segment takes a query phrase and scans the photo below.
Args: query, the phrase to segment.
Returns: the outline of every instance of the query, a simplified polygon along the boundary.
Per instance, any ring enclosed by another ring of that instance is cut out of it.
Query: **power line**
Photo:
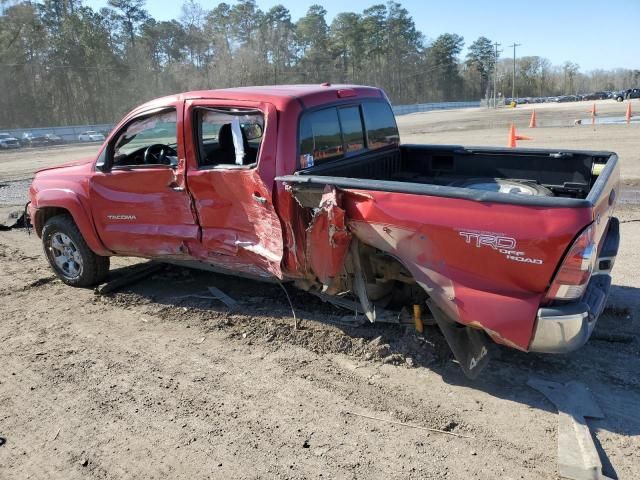
[[[46,69],[59,69],[82,70],[111,70],[120,71],[120,70],[145,71],[138,68],[124,66],[120,67],[83,66],[61,65],[54,65],[42,63],[13,63],[11,64],[0,64],[0,67],[30,67]]]

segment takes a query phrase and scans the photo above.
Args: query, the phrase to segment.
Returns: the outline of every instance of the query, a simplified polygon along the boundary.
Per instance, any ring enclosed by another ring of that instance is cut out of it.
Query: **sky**
[[[417,27],[429,41],[444,33],[456,33],[463,36],[467,46],[480,36],[485,36],[502,44],[501,57],[511,57],[514,49],[506,47],[514,43],[522,44],[517,49],[517,56],[535,55],[548,58],[555,64],[561,64],[568,60],[579,64],[583,72],[595,69],[626,68],[640,69],[640,55],[637,50],[640,43],[640,0],[617,0],[613,2],[601,0],[487,0],[482,2],[474,0],[405,0],[399,2],[409,11]],[[315,3],[321,4],[328,12],[328,24],[337,13],[347,11],[360,12],[374,4],[386,2],[382,0],[318,0],[314,1],[286,0],[256,0],[257,5],[264,11],[277,4],[283,4],[290,12],[294,21],[304,15],[309,6]],[[153,17],[159,20],[179,19],[182,1],[147,0],[146,8]],[[106,5],[107,0],[85,0],[85,4],[97,9]],[[219,2],[200,0],[203,7],[209,11]],[[226,0],[232,5],[234,0]]]

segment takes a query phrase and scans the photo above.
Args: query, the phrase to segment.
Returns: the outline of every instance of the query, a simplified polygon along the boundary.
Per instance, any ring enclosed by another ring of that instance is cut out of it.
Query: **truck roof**
[[[240,87],[220,89],[191,91],[156,99],[139,106],[135,110],[145,110],[150,108],[159,107],[182,100],[201,99],[211,99],[261,101],[272,103],[279,109],[284,109],[290,102],[301,102],[306,108],[333,102],[341,98],[360,97],[386,98],[382,90],[374,87],[344,84],[332,84],[326,83],[321,85],[315,84],[281,85]]]

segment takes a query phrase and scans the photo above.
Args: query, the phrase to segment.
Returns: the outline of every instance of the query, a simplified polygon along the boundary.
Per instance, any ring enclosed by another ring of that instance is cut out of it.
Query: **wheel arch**
[[[43,191],[39,192],[36,202],[35,210],[32,215],[32,221],[34,229],[40,238],[42,235],[42,230],[46,222],[51,218],[58,215],[69,215],[73,220],[80,231],[88,246],[95,254],[103,256],[108,256],[112,254],[102,243],[94,227],[90,214],[86,211],[75,193],[67,190],[60,190],[56,191]]]
[[[68,215],[72,217],[71,213],[67,209],[60,207],[50,206],[39,208],[35,211],[32,223],[35,231],[38,237],[42,237],[42,231],[44,226],[49,219],[59,215]]]

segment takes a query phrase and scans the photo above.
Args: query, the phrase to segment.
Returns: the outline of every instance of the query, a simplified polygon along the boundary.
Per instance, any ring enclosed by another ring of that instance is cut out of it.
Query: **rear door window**
[[[264,116],[262,112],[254,109],[222,107],[197,107],[195,116],[196,128],[196,140],[199,152],[198,164],[199,168],[209,168],[234,166],[255,167],[257,163],[265,126]]]

